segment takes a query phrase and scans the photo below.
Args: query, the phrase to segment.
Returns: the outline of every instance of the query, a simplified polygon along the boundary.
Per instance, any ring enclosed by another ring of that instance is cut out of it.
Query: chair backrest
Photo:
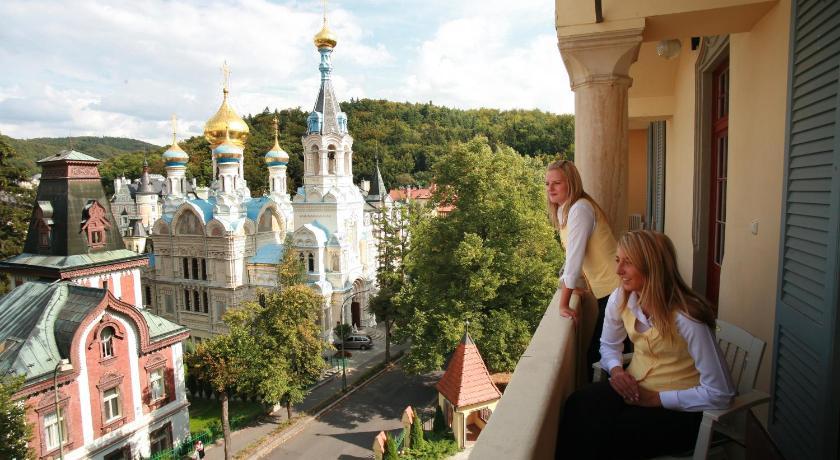
[[[765,342],[755,337],[744,330],[736,326],[721,320],[717,320],[716,336],[718,344],[723,354],[735,385],[739,394],[743,394],[753,389],[765,347]]]

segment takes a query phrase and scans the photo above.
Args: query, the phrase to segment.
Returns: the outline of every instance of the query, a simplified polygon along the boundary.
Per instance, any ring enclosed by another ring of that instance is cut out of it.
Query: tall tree
[[[23,385],[23,377],[5,375],[0,377],[0,458],[21,460],[34,458],[34,451],[29,447],[32,431],[30,426],[26,424],[25,407],[23,401],[16,401],[12,397]]]
[[[286,407],[288,419],[292,418],[292,405],[302,402],[311,386],[318,380],[325,366],[322,354],[328,345],[322,340],[317,322],[324,299],[307,285],[304,268],[296,257],[294,251],[286,251],[278,268],[278,288],[271,291],[259,290],[257,301],[244,303],[244,312],[254,312],[249,316],[243,314],[240,323],[250,322],[250,328],[256,337],[265,361],[271,361],[276,370],[274,374],[264,376],[257,385],[257,392],[264,402],[271,404],[283,403]],[[286,248],[291,247],[291,241],[287,239]]]
[[[262,306],[255,318],[254,331],[259,337],[260,346],[263,352],[271,356],[282,365],[285,378],[281,381],[264,380],[260,393],[266,402],[286,404],[288,418],[292,417],[292,405],[302,402],[308,393],[308,389],[318,380],[325,366],[322,354],[327,345],[322,339],[317,321],[321,310],[323,298],[308,286],[303,284],[294,284],[275,291],[260,291],[260,297]]]
[[[0,137],[0,260],[18,254],[22,251],[25,238],[28,230],[34,196],[33,191],[20,186],[18,182],[24,179],[23,170],[15,164],[17,153],[1,134]],[[8,278],[6,274],[0,274],[0,296],[8,290]]]
[[[391,359],[390,348],[393,327],[406,310],[401,302],[400,293],[404,287],[405,275],[403,261],[408,252],[410,243],[409,234],[410,221],[419,219],[425,210],[419,208],[416,204],[408,203],[396,206],[392,209],[387,209],[383,202],[380,211],[376,217],[374,224],[377,228],[378,236],[378,261],[377,282],[379,289],[375,296],[370,300],[370,307],[379,321],[385,325],[385,363],[389,363]]]
[[[455,209],[448,215],[421,220],[411,228],[411,246],[405,261],[408,282],[399,293],[411,310],[399,329],[399,334],[413,342],[404,365],[411,370],[419,371],[440,368],[462,334],[464,321],[470,320],[470,332],[490,368],[495,371],[512,370],[541,318],[556,287],[557,271],[562,263],[562,253],[546,215],[542,164],[538,160],[523,157],[508,147],[492,148],[486,138],[476,138],[468,143],[458,145],[438,160],[433,169],[437,189],[433,196],[433,203],[455,204]]]
[[[224,319],[229,328],[229,333],[216,336],[199,344],[194,353],[187,356],[187,364],[191,375],[195,375],[197,379],[210,385],[219,396],[222,412],[222,425],[224,440],[224,452],[226,460],[232,458],[230,446],[229,399],[232,394],[254,394],[260,386],[260,382],[267,381],[266,372],[283,379],[282,367],[272,366],[266,358],[267,355],[258,343],[258,339],[248,325],[248,319],[254,317],[254,312],[248,311],[246,307],[237,307],[226,312]]]

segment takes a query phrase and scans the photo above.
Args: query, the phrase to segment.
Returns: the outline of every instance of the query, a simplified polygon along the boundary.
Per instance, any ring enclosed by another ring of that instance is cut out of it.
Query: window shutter
[[[840,351],[838,347],[838,269],[840,230],[840,103],[838,97],[840,70],[840,0],[794,0],[791,18],[791,38],[783,202],[772,380],[772,400],[769,425],[771,435],[786,458],[838,459],[837,433],[840,429],[840,393],[836,390],[840,376]]]
[[[654,121],[649,124],[647,140],[648,152],[648,161],[647,222],[646,228],[659,231],[664,231],[665,167],[665,134],[666,125],[665,121]]]

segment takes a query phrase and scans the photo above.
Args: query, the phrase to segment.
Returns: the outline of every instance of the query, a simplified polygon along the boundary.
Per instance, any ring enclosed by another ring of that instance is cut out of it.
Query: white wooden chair
[[[710,448],[733,440],[744,447],[744,438],[747,410],[752,407],[769,401],[769,394],[753,389],[766,343],[742,329],[724,321],[718,319],[716,334],[718,344],[724,356],[734,383],[737,389],[737,394],[729,408],[721,410],[707,410],[703,412],[703,417],[693,453],[688,452],[680,457],[691,457],[696,460],[707,458]],[[593,381],[600,381],[604,372],[598,362],[592,365],[594,370]],[[628,353],[622,356],[626,365],[632,357],[632,353]],[[712,436],[716,432],[724,436]],[[674,457],[660,457],[665,459]]]

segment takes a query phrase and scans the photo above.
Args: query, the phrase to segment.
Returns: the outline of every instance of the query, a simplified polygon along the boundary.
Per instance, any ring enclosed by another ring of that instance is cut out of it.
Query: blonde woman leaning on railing
[[[560,312],[562,316],[571,318],[578,322],[580,313],[570,307],[573,290],[583,284],[589,289],[598,301],[598,313],[592,338],[587,345],[587,363],[597,362],[599,358],[598,344],[604,319],[604,313],[610,293],[619,285],[619,280],[614,271],[613,259],[615,255],[616,243],[606,216],[594,199],[584,191],[580,175],[573,162],[564,159],[550,164],[547,169],[545,182],[548,205],[549,217],[554,227],[560,235],[566,254],[566,260],[561,276]],[[581,278],[585,279],[585,283],[579,283]]]

